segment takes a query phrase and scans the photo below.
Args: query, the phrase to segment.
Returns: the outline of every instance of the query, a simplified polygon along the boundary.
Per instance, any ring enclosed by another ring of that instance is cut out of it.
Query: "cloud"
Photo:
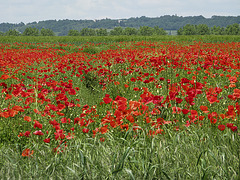
[[[145,16],[152,17],[157,17],[165,15],[171,15],[176,14],[182,16],[192,16],[201,15],[209,17],[213,15],[230,15],[234,16],[239,15],[240,1],[238,0],[166,0],[120,0],[50,0],[7,0],[0,3],[0,23],[5,22],[13,22],[17,23],[22,22],[28,22],[55,19],[92,19],[113,18],[117,19],[124,18]]]

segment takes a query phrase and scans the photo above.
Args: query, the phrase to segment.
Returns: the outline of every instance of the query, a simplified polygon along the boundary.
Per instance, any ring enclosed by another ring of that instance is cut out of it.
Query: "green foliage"
[[[56,34],[60,36],[64,36],[68,35],[69,30],[72,29],[80,30],[84,28],[97,29],[103,28],[108,29],[113,29],[116,27],[123,27],[121,28],[132,27],[137,29],[143,26],[148,26],[153,28],[156,26],[161,25],[161,28],[168,30],[177,30],[183,27],[187,24],[195,24],[193,25],[206,24],[209,28],[214,26],[219,27],[225,27],[235,23],[239,23],[240,16],[232,17],[234,16],[213,16],[210,18],[206,18],[202,16],[194,16],[184,17],[175,15],[169,16],[171,15],[164,15],[164,16],[152,18],[143,16],[134,18],[116,20],[116,19],[87,20],[50,20],[28,23],[29,24],[20,23],[16,24],[8,23],[0,23],[0,31],[5,33],[10,29],[16,29],[22,33],[26,28],[30,26],[39,29],[45,28],[53,30]]]
[[[138,33],[137,29],[135,28],[128,27],[124,29],[124,35],[128,35],[129,36],[133,35],[137,35]]]
[[[18,145],[11,145],[2,147],[0,153],[0,179],[45,179],[42,177],[47,177],[50,179],[238,179],[239,138],[237,134],[232,135],[228,132],[217,135],[209,128],[197,128],[191,131],[186,128],[186,132],[173,132],[151,138],[147,136],[145,132],[140,133],[136,138],[130,138],[133,131],[122,132],[117,135],[114,133],[110,133],[102,135],[106,140],[102,142],[86,135],[79,139],[69,145],[64,153],[54,155],[52,151],[46,146],[35,144],[34,157],[20,157],[22,149],[25,148]]]
[[[239,24],[235,23],[236,24],[228,25],[225,30],[225,34],[230,35],[240,35],[240,28]]]
[[[153,28],[146,26],[142,26],[141,28],[140,26],[139,33],[139,34],[145,36],[149,36],[153,35],[154,31],[153,33],[154,29]]]
[[[155,26],[153,30],[153,34],[156,35],[167,35],[167,33],[163,28],[159,28],[159,26]]]
[[[110,35],[117,36],[125,34],[123,33],[124,31],[122,27],[115,27],[114,29],[110,31]]]
[[[182,28],[181,27],[178,31],[178,35],[196,35],[197,33],[195,26],[196,25],[188,24]]]
[[[209,34],[216,35],[240,35],[240,28],[239,24],[235,23],[236,24],[228,25],[226,28],[213,26],[214,27],[210,28],[205,24],[201,24],[197,25],[188,24],[182,28],[180,28],[177,32],[178,35],[211,35]]]
[[[96,35],[99,36],[107,36],[108,34],[107,29],[99,28],[101,29],[97,29],[96,31]]]
[[[68,36],[79,36],[80,34],[81,33],[77,30],[75,30],[71,29],[70,31],[69,29]]]
[[[215,26],[213,26],[211,29],[211,34],[216,35],[224,35],[225,33],[225,29],[222,27],[217,26],[219,27]]]
[[[42,28],[40,32],[40,35],[43,36],[54,36],[55,35],[53,31],[50,29],[48,29]]]
[[[84,28],[80,31],[80,35],[83,36],[96,36],[96,31],[94,29]]]
[[[197,30],[196,34],[201,35],[209,35],[210,34],[210,30],[208,26],[205,24],[201,24],[196,26],[196,32]]]
[[[240,40],[239,35],[212,35],[206,36],[202,35],[188,36],[181,35],[183,36],[129,36],[124,35],[120,36],[104,36],[106,37],[98,36],[54,36],[50,37],[44,36],[30,36],[32,37],[24,36],[3,36],[0,38],[0,42],[3,43],[25,42],[28,43],[42,43],[46,42],[53,43],[66,43],[78,45],[82,45],[82,43],[90,42],[95,43],[110,43],[128,41],[142,41],[163,42],[167,42],[171,41],[182,42],[182,41],[187,42],[201,41],[206,42],[239,42]]]
[[[25,36],[39,36],[40,34],[39,35],[39,30],[37,28],[27,27],[24,31],[22,35]]]
[[[11,29],[4,34],[7,36],[20,36],[21,35],[19,31],[18,33],[18,31],[14,29]]]

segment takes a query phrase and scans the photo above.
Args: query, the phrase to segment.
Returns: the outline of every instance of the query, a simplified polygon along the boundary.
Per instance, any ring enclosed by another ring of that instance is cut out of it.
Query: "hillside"
[[[49,20],[29,23],[25,24],[21,22],[20,24],[2,23],[0,25],[0,31],[5,32],[11,29],[15,29],[22,32],[28,27],[35,27],[38,29],[47,28],[53,30],[57,35],[62,36],[67,35],[70,29],[80,30],[83,28],[99,28],[112,29],[119,26],[123,27],[131,27],[138,28],[142,26],[147,26],[151,27],[158,26],[166,30],[177,30],[181,28],[187,24],[205,24],[211,27],[216,26],[225,27],[232,24],[236,23],[240,24],[240,16],[213,16],[210,18],[206,18],[202,16],[191,16],[185,17],[173,15],[167,15],[159,17],[144,17],[146,16],[124,19],[107,19],[109,18],[98,20],[67,20],[69,19],[61,20]]]

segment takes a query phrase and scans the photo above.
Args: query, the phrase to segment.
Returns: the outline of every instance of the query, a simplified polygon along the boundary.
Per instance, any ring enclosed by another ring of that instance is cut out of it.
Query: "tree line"
[[[209,27],[205,24],[194,25],[190,24],[185,25],[183,28],[178,29],[177,34],[180,35],[240,35],[240,28],[239,24],[235,23],[231,25],[228,25],[226,28],[217,26]]]
[[[106,36],[110,35],[114,36],[123,35],[141,35],[145,36],[158,35],[167,35],[168,33],[162,28],[157,27],[157,26],[153,28],[147,26],[143,26],[138,29],[136,28],[129,27],[125,28],[119,27],[115,27],[114,29],[110,30],[102,28],[98,29],[86,28],[81,29],[80,31],[72,29],[68,31],[68,36]],[[4,33],[0,33],[0,35],[5,36],[21,36],[19,35],[26,36],[55,36],[55,33],[50,29],[46,29],[44,28],[39,31],[37,28],[27,27],[22,34],[18,31],[15,29],[11,29]]]
[[[25,36],[55,36],[55,34],[51,29],[47,29],[43,28],[39,31],[39,29],[30,27],[29,27],[25,29],[23,33],[20,32],[15,29],[11,29],[4,33],[2,32],[0,32],[1,37],[2,36],[22,36],[20,35]]]
[[[113,29],[116,27],[120,27],[125,28],[129,27],[138,29],[143,26],[146,26],[154,28],[156,25],[165,30],[174,30],[176,31],[181,28],[188,24],[197,25],[202,24],[206,24],[209,28],[214,26],[218,27],[225,27],[232,24],[236,23],[240,24],[240,16],[213,16],[210,18],[206,18],[202,16],[191,16],[185,17],[174,15],[165,15],[158,17],[148,17],[144,16],[138,17],[134,17],[126,19],[111,19],[107,18],[98,20],[71,20],[67,19],[63,20],[48,20],[36,22],[26,23],[21,22],[16,24],[10,23],[0,23],[0,31],[4,33],[11,29],[15,29],[23,34],[26,28],[30,27],[39,29],[39,32],[43,28],[53,30],[57,36],[64,36],[68,35],[69,30],[75,29],[79,31],[84,28],[97,29]]]
[[[129,27],[124,28],[120,27],[116,27],[113,29],[109,31],[106,29],[101,28],[99,29],[84,28],[79,31],[77,30],[69,30],[68,35],[71,36],[106,36],[110,35],[114,36],[123,35],[129,35],[127,36],[134,35],[150,36],[155,35],[165,35],[169,34],[162,28],[157,27],[159,26],[155,26],[154,28],[146,26],[143,26],[139,28],[140,29]]]
[[[147,26],[142,26],[139,28],[128,27],[124,28],[120,27],[114,27],[116,28],[110,30],[103,28],[98,29],[88,28],[82,28],[79,32],[79,30],[70,29],[67,35],[70,36],[114,36],[125,35],[129,36],[134,35],[148,36],[159,35],[168,35],[168,34],[164,29],[157,26],[153,27],[154,28]],[[239,24],[235,23],[231,25],[228,25],[226,28],[217,26],[209,27],[205,24],[201,24],[197,25],[189,24],[185,25],[184,27],[177,30],[177,35],[240,35],[240,28]],[[55,36],[55,34],[52,29],[47,29],[43,28],[40,30],[34,27],[27,27],[22,34],[18,31],[15,29],[11,29],[4,33],[0,33],[0,35],[4,36],[21,36],[19,35],[26,36]]]

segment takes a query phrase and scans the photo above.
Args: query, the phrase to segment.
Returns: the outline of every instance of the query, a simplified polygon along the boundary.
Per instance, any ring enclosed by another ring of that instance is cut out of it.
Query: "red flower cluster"
[[[240,114],[240,89],[236,88],[238,83],[240,65],[239,61],[240,55],[239,51],[240,43],[210,43],[196,42],[189,45],[173,42],[161,43],[139,42],[120,43],[122,48],[113,48],[92,55],[82,52],[71,52],[63,49],[72,49],[74,45],[64,44],[38,44],[16,43],[12,49],[10,44],[0,44],[0,51],[1,56],[0,63],[0,90],[2,101],[0,112],[0,119],[5,121],[17,119],[23,128],[18,136],[22,138],[35,138],[51,145],[59,144],[53,148],[57,151],[61,147],[67,148],[67,142],[83,135],[97,137],[102,141],[106,140],[103,135],[110,130],[124,132],[132,128],[136,134],[140,131],[147,130],[149,137],[164,133],[163,126],[178,131],[196,125],[201,126],[205,123],[209,123],[210,127],[217,127],[221,132],[227,128],[236,133],[238,123],[237,119]],[[94,99],[95,104],[82,104],[87,101],[82,89],[86,89],[98,95],[99,99]],[[25,149],[22,156],[30,156],[34,153],[29,149]],[[90,44],[85,46],[97,46],[102,44]],[[57,50],[56,46],[62,47]]]

